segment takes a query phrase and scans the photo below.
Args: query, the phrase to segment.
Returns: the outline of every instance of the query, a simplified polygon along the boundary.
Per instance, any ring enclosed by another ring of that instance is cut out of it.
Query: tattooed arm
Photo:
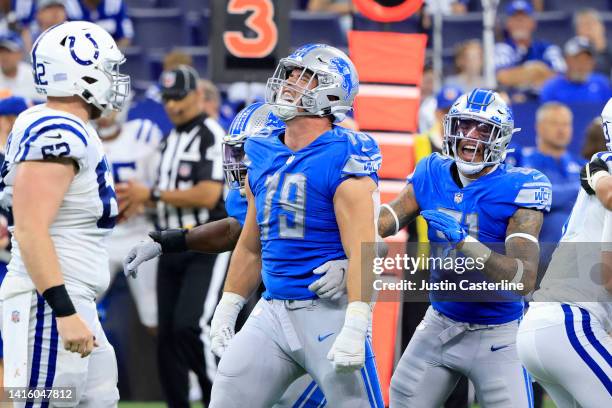
[[[396,214],[399,222],[399,226],[398,230],[405,226],[418,214],[419,210],[418,204],[415,198],[414,189],[413,185],[409,183],[404,188],[396,198],[395,198],[388,204]],[[386,206],[381,207],[381,208],[378,220],[378,232],[381,237],[387,237],[395,234],[396,223],[393,215]]]
[[[518,292],[524,295],[529,293],[535,288],[539,259],[539,245],[535,242],[520,236],[513,236],[505,242],[506,256],[492,251],[488,259],[485,264],[484,272],[492,281],[499,282],[503,280],[512,281],[517,273],[518,267],[517,259],[521,260],[523,264],[523,273],[521,281],[523,284],[523,290]],[[537,239],[539,235],[543,220],[543,213],[538,210],[519,208],[510,219],[506,233],[506,237],[518,233],[527,234]],[[461,249],[461,244],[457,249]]]

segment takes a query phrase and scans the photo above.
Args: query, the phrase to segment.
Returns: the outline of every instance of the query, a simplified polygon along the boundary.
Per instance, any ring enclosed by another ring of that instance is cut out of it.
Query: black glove
[[[594,158],[592,161],[584,165],[581,170],[580,174],[581,186],[590,196],[595,194],[594,186],[592,182],[594,175],[599,172],[603,171],[608,173],[608,167],[602,159],[598,158]]]
[[[160,244],[162,248],[162,253],[172,253],[183,252],[188,250],[186,240],[187,229],[168,229],[170,230],[158,231],[153,231],[148,234],[152,239]]]

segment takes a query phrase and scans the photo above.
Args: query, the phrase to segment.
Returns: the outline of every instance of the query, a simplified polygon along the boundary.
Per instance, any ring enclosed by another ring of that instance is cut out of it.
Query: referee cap
[[[160,78],[160,85],[162,97],[164,99],[180,100],[187,96],[188,93],[197,89],[197,84],[199,77],[194,68],[186,65],[179,65],[177,68],[163,72]]]

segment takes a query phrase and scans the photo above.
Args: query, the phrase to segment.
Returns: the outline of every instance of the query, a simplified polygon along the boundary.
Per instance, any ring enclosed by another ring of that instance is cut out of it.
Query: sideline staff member
[[[161,77],[161,93],[166,112],[175,126],[166,140],[162,150],[157,183],[152,189],[135,181],[117,187],[120,209],[126,217],[135,212],[144,204],[156,205],[159,229],[187,228],[226,217],[222,196],[223,186],[222,153],[221,144],[225,132],[218,123],[203,112],[197,87],[198,75],[193,68],[182,65],[174,69],[163,73]],[[170,253],[165,252],[160,256],[157,285],[159,317],[158,355],[160,378],[169,407],[189,407],[188,371],[196,372],[202,390],[204,406],[208,406],[213,377],[216,370],[215,361],[209,347],[207,335],[202,336],[202,328],[206,331],[218,300],[218,295],[225,276],[229,253],[217,255],[192,252]]]

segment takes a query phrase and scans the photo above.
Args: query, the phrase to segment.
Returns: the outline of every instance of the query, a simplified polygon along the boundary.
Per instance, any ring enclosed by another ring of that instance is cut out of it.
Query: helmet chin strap
[[[297,106],[279,105],[272,105],[272,109],[275,115],[280,119],[285,122],[292,119],[296,117],[298,113],[298,109]]]

